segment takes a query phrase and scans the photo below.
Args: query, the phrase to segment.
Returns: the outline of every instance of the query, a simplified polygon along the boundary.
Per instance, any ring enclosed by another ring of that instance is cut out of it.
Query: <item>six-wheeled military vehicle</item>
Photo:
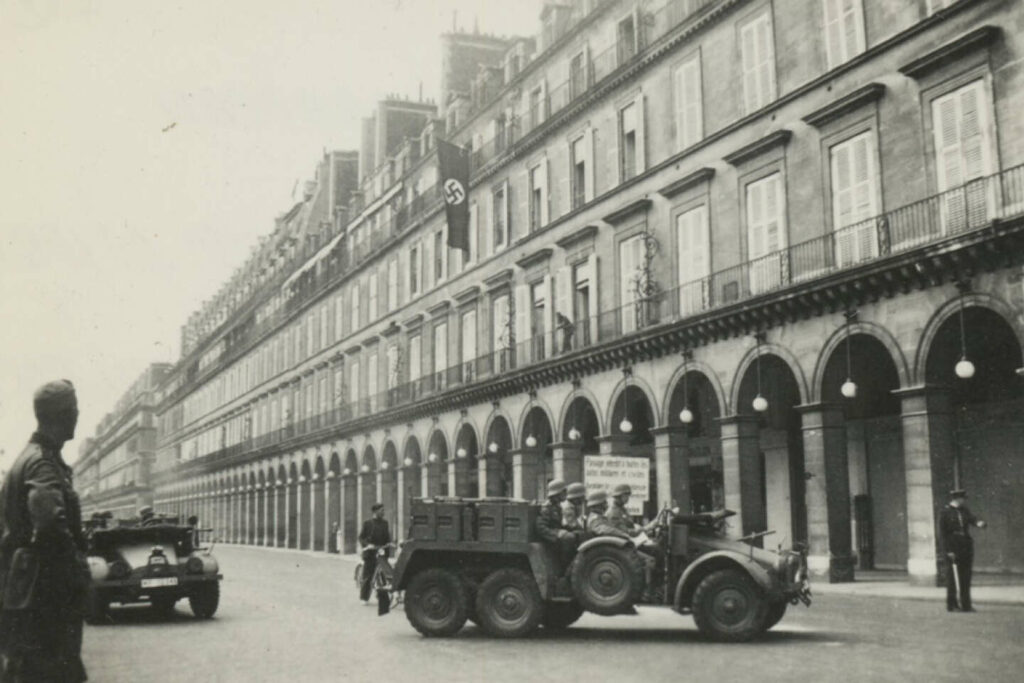
[[[585,537],[570,562],[536,536],[535,526],[539,505],[511,499],[415,499],[411,505],[411,531],[396,560],[393,589],[404,590],[405,613],[412,626],[425,636],[452,636],[470,619],[493,637],[522,637],[538,628],[561,629],[572,625],[585,611],[602,615],[635,614],[635,605],[662,605],[693,616],[699,631],[719,641],[744,641],[756,637],[779,622],[789,604],[811,604],[805,553],[801,550],[770,551],[755,546],[765,532],[734,540],[725,534],[730,510],[684,516],[666,508],[659,514],[646,555],[659,559],[646,561],[630,539],[608,536]]]
[[[91,579],[88,595],[87,621],[97,623],[106,618],[111,603],[129,604],[148,603],[157,611],[169,615],[179,599],[188,598],[193,615],[201,619],[211,618],[217,610],[220,596],[219,583],[222,578],[217,561],[212,554],[212,546],[200,547],[198,529],[179,524],[177,517],[154,517],[144,523],[139,520],[122,520],[113,528],[92,528],[87,530],[89,541],[87,556]]]

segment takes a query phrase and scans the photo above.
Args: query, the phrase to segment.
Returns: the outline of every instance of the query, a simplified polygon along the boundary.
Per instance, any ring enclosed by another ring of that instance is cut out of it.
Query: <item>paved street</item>
[[[179,603],[175,619],[161,622],[142,609],[114,609],[114,624],[86,628],[84,657],[93,681],[372,681],[563,681],[772,680],[803,681],[838,680],[1018,681],[1024,662],[1024,607],[983,605],[978,613],[947,615],[941,602],[830,595],[818,597],[812,609],[794,608],[764,640],[750,645],[720,645],[703,641],[690,619],[663,609],[643,609],[639,617],[605,618],[587,615],[571,631],[555,636],[542,633],[522,641],[492,641],[471,625],[450,641],[422,639],[408,624],[401,610],[383,618],[357,601],[351,579],[354,563],[342,559],[296,552],[220,547],[217,551],[225,577],[220,611],[212,621],[194,621],[185,602]]]

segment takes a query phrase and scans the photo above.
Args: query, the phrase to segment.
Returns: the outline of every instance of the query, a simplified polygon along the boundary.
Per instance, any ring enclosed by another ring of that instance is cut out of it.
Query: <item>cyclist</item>
[[[363,547],[361,552],[363,564],[362,582],[360,588],[360,599],[364,605],[369,604],[371,589],[371,584],[377,562],[377,549],[391,542],[391,536],[389,526],[384,517],[384,507],[382,503],[374,503],[371,508],[372,517],[364,522],[358,540]]]

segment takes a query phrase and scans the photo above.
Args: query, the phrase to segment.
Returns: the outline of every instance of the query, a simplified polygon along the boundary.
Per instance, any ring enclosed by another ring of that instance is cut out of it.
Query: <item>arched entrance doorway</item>
[[[684,468],[689,487],[674,485],[670,487],[675,504],[693,513],[721,509],[725,507],[721,442],[720,407],[716,393],[708,377],[701,370],[689,369],[678,379],[668,402],[667,424],[669,428],[670,470],[674,473]]]
[[[325,542],[327,534],[326,523],[326,502],[325,498],[326,474],[324,462],[322,456],[318,455],[315,462],[311,487],[312,495],[312,536],[313,550],[324,551],[326,547]]]
[[[352,448],[346,452],[345,461],[345,466],[342,473],[343,523],[343,552],[353,554],[356,550],[356,544],[358,532],[358,478],[359,466],[356,454]]]
[[[456,437],[454,467],[455,496],[470,498],[479,496],[479,473],[478,456],[479,452],[476,432],[470,424],[463,424],[459,429]]]
[[[330,552],[340,552],[339,537],[342,522],[341,511],[341,487],[342,483],[341,474],[342,469],[338,452],[332,452],[329,463],[329,467],[327,475],[327,484],[328,492],[327,496],[328,548]]]
[[[969,491],[969,504],[973,512],[988,523],[983,540],[975,545],[975,570],[992,572],[1021,571],[1024,567],[1024,542],[1016,526],[1017,520],[1024,519],[1024,468],[1020,457],[1024,450],[1024,409],[1022,379],[1015,374],[1022,365],[1022,353],[1017,335],[1003,316],[988,307],[967,304],[962,311],[962,336],[960,312],[954,313],[939,326],[928,349],[925,373],[926,385],[948,387],[953,433],[952,448],[946,454],[940,441],[932,439],[932,475],[937,498],[934,502],[936,513],[946,501],[943,489],[962,487]],[[974,375],[967,378],[958,375],[955,369],[963,355],[973,363]],[[946,416],[938,415],[935,420],[944,420]]]
[[[431,497],[448,495],[448,487],[447,464],[449,458],[447,442],[441,430],[435,429],[432,433],[428,442],[427,471],[427,495]]]
[[[628,457],[645,458],[649,466],[646,491],[641,485],[642,479],[624,482],[630,484],[633,491],[629,506],[634,511],[646,518],[652,518],[657,512],[657,484],[654,454],[654,437],[652,431],[655,425],[654,412],[645,391],[632,384],[627,384],[614,400],[611,412],[611,439],[606,439],[605,455]]]
[[[299,505],[298,528],[298,536],[299,548],[305,550],[310,548],[310,541],[312,506],[311,501],[312,471],[307,459],[302,461],[298,483]]]
[[[600,424],[595,408],[589,399],[584,396],[577,395],[572,397],[564,412],[559,443],[553,446],[554,477],[563,479],[567,483],[584,482],[584,472],[585,458],[599,454],[598,437],[600,433]]]
[[[274,527],[276,531],[276,540],[275,547],[285,547],[287,543],[287,511],[286,498],[288,483],[288,475],[286,467],[283,464],[279,466],[275,482],[276,498],[274,510]]]
[[[511,452],[512,446],[512,432],[506,419],[502,415],[498,415],[493,418],[487,432],[484,471],[484,476],[486,480],[486,495],[494,497],[512,497],[514,492],[513,488],[514,478]]]
[[[379,473],[381,494],[380,501],[384,505],[385,517],[394,536],[397,532],[399,522],[398,513],[397,470],[398,463],[397,450],[392,440],[388,440],[385,444],[382,454]]]
[[[288,493],[287,498],[286,534],[287,540],[287,547],[292,548],[296,548],[298,544],[299,491],[300,486],[298,469],[294,462],[289,465],[287,484]]]
[[[546,499],[546,483],[553,478],[553,458],[551,446],[553,442],[553,429],[547,413],[541,406],[533,405],[524,416],[520,444],[520,455],[522,464],[519,468],[519,472],[513,471],[514,480],[518,485],[515,495],[522,498],[542,501]]]
[[[906,482],[901,430],[901,405],[896,391],[900,388],[899,372],[890,352],[876,336],[863,333],[851,333],[834,348],[824,366],[820,394],[824,404],[840,406],[845,430],[849,477],[849,491],[853,508],[853,548],[857,552],[859,569],[906,569],[908,547],[906,505]],[[856,386],[855,396],[843,395],[843,386],[848,379]]]
[[[412,499],[423,496],[423,478],[422,457],[418,439],[414,436],[409,436],[405,443],[400,481],[401,505],[400,519],[403,524],[396,530],[403,538],[407,528],[407,521],[410,514]]]
[[[738,433],[723,433],[723,470],[726,507],[738,506],[742,511],[742,534],[772,529],[782,538],[803,541],[807,539],[807,523],[805,499],[804,456],[801,415],[796,408],[802,402],[799,386],[790,366],[778,355],[768,352],[754,359],[746,369],[737,394],[736,412],[741,420],[746,419]],[[766,410],[755,410],[754,401],[760,395],[766,402]],[[731,443],[737,447],[732,453],[725,449]],[[736,426],[727,421],[725,427]]]

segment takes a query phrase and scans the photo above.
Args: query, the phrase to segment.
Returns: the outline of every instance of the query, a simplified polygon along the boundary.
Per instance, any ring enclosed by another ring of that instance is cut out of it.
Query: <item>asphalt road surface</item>
[[[352,578],[354,563],[334,556],[222,546],[216,550],[225,577],[220,610],[212,621],[196,621],[183,600],[170,620],[158,619],[144,608],[113,608],[113,623],[85,628],[84,658],[92,681],[189,681],[412,681],[425,682],[648,681],[1024,681],[1024,607],[983,607],[975,614],[946,614],[944,603],[830,595],[817,598],[812,608],[792,607],[779,625],[755,644],[730,645],[707,642],[696,630],[692,619],[661,608],[641,608],[639,616],[602,617],[586,615],[572,629],[560,634],[538,633],[526,639],[501,641],[488,638],[470,623],[453,639],[423,639],[407,622],[401,608],[384,618],[358,601]]]

